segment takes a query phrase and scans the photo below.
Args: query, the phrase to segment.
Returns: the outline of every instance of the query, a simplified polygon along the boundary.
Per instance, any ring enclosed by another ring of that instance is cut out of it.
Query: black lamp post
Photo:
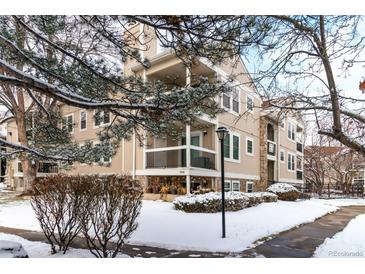
[[[221,158],[221,187],[222,205],[222,238],[225,238],[226,236],[225,216],[225,198],[224,179],[224,139],[228,132],[226,128],[224,127],[218,127],[218,129],[216,131],[219,141],[220,139],[221,147],[221,154],[220,152]]]

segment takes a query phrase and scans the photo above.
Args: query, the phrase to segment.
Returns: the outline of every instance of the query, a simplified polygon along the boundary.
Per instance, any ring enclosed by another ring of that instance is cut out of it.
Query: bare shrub
[[[86,240],[87,245],[91,253],[98,258],[107,257],[116,257],[121,250],[126,240],[130,237],[132,232],[137,228],[137,224],[136,220],[140,212],[143,190],[139,183],[125,176],[88,176],[88,185],[84,199],[80,221],[83,234]]]
[[[85,178],[80,176],[69,176],[58,174],[59,175],[52,176],[42,179],[36,180],[32,189],[33,195],[31,201],[32,208],[34,209],[36,216],[47,239],[51,245],[52,253],[61,252],[65,253],[73,240],[80,231],[79,218],[80,209],[83,201],[82,197],[84,192]]]

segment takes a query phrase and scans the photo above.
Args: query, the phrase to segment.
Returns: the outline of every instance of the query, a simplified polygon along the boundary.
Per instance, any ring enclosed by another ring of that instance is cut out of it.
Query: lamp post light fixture
[[[225,201],[224,176],[224,139],[228,132],[227,128],[223,127],[218,127],[218,129],[216,131],[219,141],[220,139],[221,147],[221,154],[220,152],[221,160],[221,186],[222,214],[222,238],[225,238],[226,236],[225,214]]]

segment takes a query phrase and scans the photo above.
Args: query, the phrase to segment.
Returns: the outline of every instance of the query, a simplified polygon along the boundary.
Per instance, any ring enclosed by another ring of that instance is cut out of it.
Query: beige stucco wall
[[[213,70],[221,71],[228,75],[233,76],[239,82],[242,89],[240,89],[240,115],[236,115],[232,113],[228,112],[219,115],[217,119],[217,125],[211,124],[207,130],[207,134],[203,136],[203,147],[214,150],[217,149],[216,156],[219,160],[219,147],[217,147],[217,143],[215,131],[216,126],[225,126],[231,131],[240,135],[240,159],[238,163],[227,160],[225,162],[225,169],[227,173],[231,173],[244,178],[240,180],[256,181],[253,179],[247,179],[246,176],[257,178],[258,185],[260,174],[260,128],[261,106],[262,102],[255,89],[250,82],[251,80],[244,65],[240,59],[235,60],[231,59],[221,64],[216,67],[204,65],[198,62],[193,66],[193,72],[202,71],[214,79],[216,72]],[[113,158],[110,166],[88,165],[75,163],[72,169],[66,172],[73,174],[100,173],[104,174],[115,173],[120,173],[133,174],[133,166],[137,170],[143,170],[144,149],[136,139],[132,136],[130,140],[123,140],[120,145],[116,154]],[[131,75],[136,75],[153,79],[159,76],[161,71],[177,71],[185,76],[186,70],[182,65],[181,60],[166,51],[160,54],[156,54],[156,41],[152,32],[148,31],[144,38],[144,41],[152,41],[147,45],[147,50],[142,53],[144,57],[149,59],[152,63],[152,67],[146,70],[134,61],[126,61],[124,68],[124,73],[126,76]],[[83,131],[80,130],[80,109],[73,107],[63,105],[61,109],[62,115],[73,114],[75,123],[74,132],[72,136],[76,141],[81,143],[87,140],[97,142],[97,133],[101,128],[94,128],[93,117],[93,111],[87,111],[87,130]],[[288,172],[287,167],[287,152],[289,151],[296,154],[296,143],[287,139],[287,121],[285,121],[285,130],[276,127],[277,138],[278,156],[281,148],[285,149],[285,163],[281,163],[278,159],[275,165],[279,164],[279,170],[275,169],[275,177],[294,179],[296,178],[296,172]],[[254,156],[246,155],[246,137],[253,138]],[[252,112],[248,112],[246,107],[247,99],[247,95],[252,96],[254,101],[254,108]],[[140,30],[139,26],[134,26],[129,30],[133,33],[138,34]],[[14,130],[13,138],[16,138],[16,130]],[[264,189],[264,185],[257,188]],[[191,132],[196,130],[193,126]],[[9,127],[14,126],[10,122]]]

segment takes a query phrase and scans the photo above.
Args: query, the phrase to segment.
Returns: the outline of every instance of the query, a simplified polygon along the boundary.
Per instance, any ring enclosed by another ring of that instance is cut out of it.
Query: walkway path
[[[262,256],[270,258],[305,258],[312,257],[316,248],[323,243],[326,238],[332,237],[337,233],[343,230],[349,222],[359,214],[365,214],[365,206],[349,206],[347,207],[343,207],[334,213],[326,215],[311,223],[306,224],[299,227],[279,234],[274,238],[265,242],[262,244],[252,249],[244,251],[241,255],[250,256]]]
[[[365,214],[365,206],[351,206],[344,207],[334,213],[326,215],[311,223],[306,224],[288,231],[283,232],[273,237],[273,238],[254,248],[238,253],[207,252],[171,250],[162,248],[143,246],[125,245],[122,252],[132,257],[145,257],[147,258],[156,257],[204,258],[239,257],[263,257],[276,258],[280,257],[289,258],[303,258],[312,257],[315,250],[327,237],[331,237],[338,232],[343,230],[350,220],[360,214]],[[44,235],[40,232],[4,227],[0,227],[0,232],[17,235],[31,241],[39,241],[46,242]],[[75,248],[86,248],[85,241],[81,238],[77,238],[71,245]]]

